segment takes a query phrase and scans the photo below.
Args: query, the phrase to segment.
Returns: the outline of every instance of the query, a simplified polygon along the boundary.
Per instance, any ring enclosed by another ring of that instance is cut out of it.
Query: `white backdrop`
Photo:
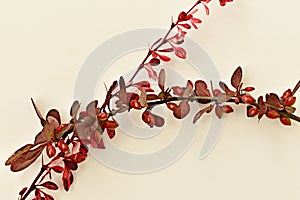
[[[22,173],[11,173],[8,167],[4,167],[4,162],[11,153],[20,146],[33,140],[34,136],[41,128],[30,103],[30,97],[34,97],[43,112],[54,107],[60,110],[64,119],[68,120],[68,113],[72,100],[75,81],[81,66],[89,54],[100,44],[115,35],[130,30],[149,27],[162,28],[169,28],[170,16],[176,16],[182,9],[186,9],[193,4],[194,0],[168,1],[155,0],[149,1],[140,0],[114,1],[53,1],[49,2],[28,0],[29,1],[0,1],[0,62],[1,70],[0,85],[1,89],[0,174],[0,188],[2,199],[17,199],[17,194],[22,187],[30,185],[41,164],[37,163]],[[227,117],[220,141],[212,153],[204,160],[197,159],[203,142],[207,125],[200,126],[199,134],[189,151],[175,164],[159,172],[141,175],[134,175],[117,172],[102,165],[90,156],[75,174],[75,181],[68,194],[61,190],[54,193],[56,199],[103,199],[108,200],[131,199],[205,199],[214,200],[225,199],[238,200],[267,199],[280,200],[284,199],[295,200],[300,199],[300,125],[295,123],[289,128],[281,126],[279,122],[264,119],[258,124],[255,119],[246,119],[244,108],[237,108],[235,114]],[[198,31],[192,31],[189,36],[203,47],[215,63],[223,79],[228,81],[231,74],[236,67],[242,65],[245,72],[244,82],[256,86],[255,96],[269,92],[283,92],[286,88],[293,87],[299,79],[299,61],[300,30],[298,9],[300,5],[299,1],[292,0],[287,3],[276,2],[269,0],[236,1],[221,9],[215,0],[211,5],[211,16],[204,18],[204,22]],[[300,108],[299,101],[296,106]]]

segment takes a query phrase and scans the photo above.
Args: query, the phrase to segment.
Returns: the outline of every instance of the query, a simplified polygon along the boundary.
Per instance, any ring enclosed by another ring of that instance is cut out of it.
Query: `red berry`
[[[55,133],[57,133],[61,131],[63,131],[61,130],[67,126],[67,124],[62,124],[60,125],[55,129]]]
[[[60,142],[59,140],[57,144],[59,149],[63,152],[65,152],[69,150],[69,148],[67,144],[62,140],[60,140]]]
[[[109,130],[113,130],[117,128],[118,127],[118,123],[114,120],[113,121],[107,120],[106,122],[105,120],[104,127],[107,128]]]
[[[252,107],[248,110],[247,115],[249,117],[253,117],[257,115],[259,111],[258,107],[254,106],[255,107]]]
[[[219,95],[220,93],[221,95],[221,90],[217,89],[214,89],[213,92],[213,96],[215,97]]]
[[[223,105],[221,108],[223,112],[229,114],[227,113],[232,113],[233,112],[233,108],[231,106],[227,105]]]
[[[295,97],[289,96],[291,97],[287,97],[284,102],[284,105],[287,106],[291,106],[295,104],[296,98],[297,97]]]
[[[131,100],[130,103],[130,107],[136,109],[141,109],[142,107],[139,101],[137,100]]]
[[[174,103],[167,103],[167,107],[171,110],[174,111],[174,109],[178,107],[178,105]]]
[[[184,94],[184,90],[180,87],[179,86],[175,86],[172,88],[175,95],[182,96]]]
[[[46,152],[49,158],[52,158],[54,155],[55,157],[56,151],[55,147],[51,144],[48,144],[46,148]]]
[[[289,89],[285,91],[281,98],[281,99],[285,100],[287,98],[292,96],[293,95],[291,89]]]
[[[236,97],[234,100],[235,104],[237,104],[237,106],[240,102],[240,99]]]
[[[98,120],[103,121],[107,120],[109,115],[105,112],[103,113],[101,113],[97,115]]]
[[[275,119],[280,117],[279,113],[275,110],[269,110],[268,112],[267,110],[266,116],[271,119]]]
[[[280,120],[282,124],[286,126],[290,126],[291,124],[291,119],[286,117],[280,117]]]
[[[242,96],[242,101],[246,104],[251,104],[255,103],[255,99],[250,95],[247,94]]]
[[[256,89],[253,87],[247,87],[243,89],[243,91],[248,92],[254,91]]]
[[[152,113],[148,110],[147,110],[143,112],[142,116],[142,120],[152,128],[155,124],[155,119]]]

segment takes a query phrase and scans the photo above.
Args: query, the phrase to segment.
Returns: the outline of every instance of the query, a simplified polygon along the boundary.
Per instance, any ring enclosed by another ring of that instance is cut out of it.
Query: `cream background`
[[[164,28],[169,26],[170,15],[177,16],[178,12],[194,3],[194,0],[176,1],[162,0],[142,1],[131,0],[123,1],[5,1],[1,0],[0,5],[0,59],[1,73],[0,81],[2,97],[0,107],[1,111],[0,170],[0,183],[1,199],[17,199],[17,193],[23,187],[29,185],[40,166],[39,162],[24,172],[13,174],[4,165],[6,158],[18,147],[31,141],[40,127],[29,100],[34,96],[44,113],[49,108],[55,107],[60,110],[65,120],[71,103],[73,89],[77,73],[90,52],[100,44],[114,35],[137,28],[154,27]],[[225,199],[238,200],[267,199],[280,200],[284,199],[295,200],[300,199],[300,146],[299,124],[295,124],[290,128],[283,127],[277,122],[264,120],[258,125],[255,120],[244,119],[244,109],[239,108],[235,114],[227,118],[222,137],[211,155],[204,160],[198,160],[201,145],[206,132],[201,129],[195,142],[187,153],[180,160],[170,167],[156,173],[141,175],[131,175],[117,172],[101,165],[91,157],[83,164],[75,175],[75,181],[70,192],[66,193],[61,190],[55,193],[56,199],[104,199],[108,200],[131,199],[205,199],[214,200]],[[247,1],[236,0],[233,4],[221,9],[215,1],[210,5],[212,15],[205,20],[199,31],[190,33],[190,37],[204,48],[213,60],[223,78],[227,80],[236,66],[243,65],[246,74],[244,82],[257,86],[256,95],[272,91],[281,93],[286,87],[292,87],[299,79],[299,61],[300,30],[298,9],[300,5],[299,1],[292,0],[287,3],[268,0],[261,1],[257,0]]]

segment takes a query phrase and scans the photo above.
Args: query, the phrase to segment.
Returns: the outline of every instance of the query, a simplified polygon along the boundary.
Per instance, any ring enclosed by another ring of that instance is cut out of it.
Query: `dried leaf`
[[[220,106],[216,106],[215,108],[215,112],[216,116],[220,119],[222,118],[223,114],[222,108]]]
[[[163,91],[164,91],[165,81],[166,77],[164,68],[163,70],[162,68],[159,74],[158,81],[159,88]]]
[[[11,165],[11,164],[17,157],[26,152],[30,150],[34,145],[32,144],[28,144],[24,145],[24,146],[20,148],[11,155],[5,163],[5,165]]]
[[[34,162],[39,156],[42,152],[45,146],[46,145],[40,145],[38,148],[31,150],[25,152],[16,158],[11,164],[11,171],[16,172],[20,171],[26,168]]]
[[[52,181],[48,181],[43,183],[39,186],[42,186],[50,190],[58,190],[58,186],[53,182]]]
[[[141,94],[139,98],[139,101],[142,107],[148,107],[147,100],[147,95],[145,90],[141,91]]]
[[[128,102],[127,101],[127,99],[126,88],[124,78],[121,76],[119,80],[119,85],[120,89],[119,94],[118,96],[120,100],[124,103]]]
[[[238,89],[239,85],[240,86],[242,78],[242,68],[240,67],[238,67],[234,72],[231,78],[231,84],[234,88]]]
[[[70,112],[70,116],[72,117],[76,116],[80,107],[80,105],[79,101],[75,100],[77,101],[74,101],[71,107]]]
[[[73,175],[69,168],[67,167],[65,167],[62,178],[62,182],[65,190],[68,191],[69,191],[70,187],[73,182]]]
[[[146,99],[151,101],[152,100],[157,100],[161,98],[157,95],[155,94],[147,94],[147,95]]]
[[[43,117],[40,111],[36,105],[33,99],[31,97],[31,101],[33,105],[35,111],[38,117],[39,118],[42,125],[43,127],[46,123],[47,125],[47,122]]]

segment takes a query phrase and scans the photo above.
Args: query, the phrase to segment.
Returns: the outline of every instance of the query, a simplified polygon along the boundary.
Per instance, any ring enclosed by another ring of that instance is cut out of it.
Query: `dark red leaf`
[[[73,175],[69,168],[65,167],[63,174],[62,179],[63,186],[66,191],[69,191],[70,187],[73,182]]]
[[[71,160],[66,160],[65,158],[64,162],[66,167],[67,167],[71,170],[73,170],[73,171],[78,169],[78,167],[77,163]]]
[[[11,164],[11,171],[15,172],[20,171],[26,168],[34,162],[39,156],[42,152],[45,146],[46,145],[40,145],[38,148],[31,150],[25,152],[16,158]]]
[[[199,80],[195,82],[195,92],[197,96],[202,97],[209,97],[211,96],[210,92],[207,87],[207,85],[204,81],[200,80]]]
[[[20,196],[23,196],[27,190],[28,188],[29,187],[24,187],[19,193]]]
[[[167,56],[161,55],[158,54],[159,58],[163,61],[165,62],[169,62],[171,59],[171,58]]]
[[[258,99],[259,112],[258,119],[260,120],[267,111],[267,106],[265,102],[264,103],[263,98],[261,95]]]
[[[59,113],[56,109],[52,109],[49,111],[48,112],[46,116],[46,120],[50,123],[53,123],[55,126],[56,129],[61,123],[61,118]]]
[[[54,200],[54,198],[50,195],[43,192],[45,199],[46,200]]]
[[[39,185],[42,186],[50,190],[58,190],[58,187],[54,182],[49,181],[45,182]]]
[[[160,59],[156,58],[152,58],[149,62],[150,65],[153,66],[158,66],[160,63]]]
[[[187,29],[191,29],[191,25],[190,25],[186,23],[184,24],[177,24]]]
[[[211,105],[209,106],[204,108],[197,112],[195,116],[194,115],[193,123],[195,124],[203,115],[203,114],[208,112],[209,111],[210,113],[211,109],[212,111],[213,105]]]
[[[266,103],[270,105],[274,108],[279,110],[283,110],[284,108],[284,107],[281,103],[279,98],[277,94],[273,93],[269,93],[271,94],[267,94],[266,97]]]
[[[231,84],[234,88],[238,89],[239,85],[240,86],[242,78],[242,68],[240,67],[238,67],[234,72],[231,78]]]
[[[31,101],[34,107],[36,113],[41,122],[41,123],[43,127],[46,123],[47,125],[47,122],[43,117],[40,111],[36,105],[33,99],[31,97]]]
[[[184,118],[189,114],[190,110],[190,106],[188,101],[186,100],[182,101],[181,101],[179,105],[179,106],[174,109],[173,114],[177,119],[182,119]]]
[[[159,74],[158,81],[159,88],[163,91],[164,91],[165,81],[166,77],[164,68],[163,70],[162,68]]]
[[[24,146],[20,148],[16,151],[9,157],[5,163],[5,165],[11,165],[14,160],[24,153],[29,151],[33,146],[34,148],[34,145],[32,144],[28,144],[24,145]]]
[[[57,173],[62,173],[64,170],[64,168],[60,166],[54,166],[50,168],[52,169]]]
[[[219,84],[220,88],[228,95],[231,96],[235,96],[235,92],[234,92],[228,88],[228,87],[224,82],[220,81]]]
[[[35,145],[43,143],[50,141],[51,141],[51,139],[55,138],[55,125],[52,123],[46,123],[41,132],[36,135],[34,143]]]
[[[166,53],[173,52],[175,50],[172,48],[165,48],[167,49],[157,50],[158,52],[162,52]]]
[[[220,106],[216,106],[215,109],[215,113],[218,118],[221,119],[223,115],[223,112]]]

